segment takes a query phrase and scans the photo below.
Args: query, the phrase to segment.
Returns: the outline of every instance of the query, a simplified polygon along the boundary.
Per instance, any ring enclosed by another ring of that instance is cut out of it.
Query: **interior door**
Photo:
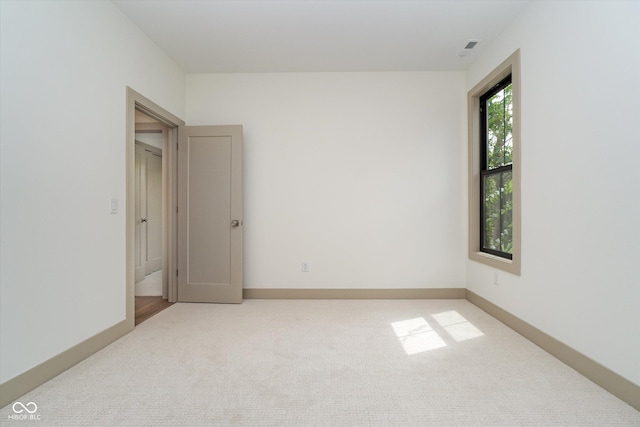
[[[242,125],[228,126],[192,126],[179,128],[178,165],[178,301],[190,302],[242,303],[243,282],[242,260],[243,218],[242,145]]]
[[[146,223],[146,273],[147,275],[162,269],[163,254],[162,237],[162,155],[157,151],[145,150],[146,164]]]
[[[146,275],[162,269],[163,256],[162,235],[162,155],[160,150],[142,143],[136,142],[135,153],[135,175],[136,179],[135,198],[136,224],[135,228],[136,250],[135,279],[136,283],[144,279]]]
[[[135,150],[135,216],[136,220],[135,225],[135,283],[143,280],[146,274],[147,244],[147,229],[145,225],[146,211],[146,202],[142,199],[146,199],[145,193],[146,189],[146,172],[145,151],[143,147],[136,143]]]

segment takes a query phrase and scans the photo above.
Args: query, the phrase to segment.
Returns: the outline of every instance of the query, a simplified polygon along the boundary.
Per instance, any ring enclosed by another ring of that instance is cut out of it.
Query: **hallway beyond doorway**
[[[136,283],[135,284],[135,296],[162,296],[162,270],[159,270],[147,275],[146,275],[144,279]]]
[[[136,326],[174,304],[164,299],[160,296],[135,296],[135,324]]]

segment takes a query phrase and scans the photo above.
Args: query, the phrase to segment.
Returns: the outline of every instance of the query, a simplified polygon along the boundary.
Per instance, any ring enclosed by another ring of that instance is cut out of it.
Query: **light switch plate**
[[[111,198],[110,203],[110,214],[117,214],[118,212],[118,198]]]

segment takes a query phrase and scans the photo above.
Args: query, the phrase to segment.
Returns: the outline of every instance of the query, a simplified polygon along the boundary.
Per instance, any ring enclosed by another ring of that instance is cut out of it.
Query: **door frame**
[[[164,192],[163,209],[167,214],[163,219],[163,267],[166,271],[168,298],[170,302],[177,302],[177,281],[174,273],[177,268],[177,214],[176,210],[177,202],[177,157],[178,127],[184,126],[185,122],[131,88],[127,86],[126,91],[126,221],[126,321],[133,329],[135,320],[135,180],[135,111],[139,110],[162,123],[168,128],[167,136],[163,142],[163,188]]]

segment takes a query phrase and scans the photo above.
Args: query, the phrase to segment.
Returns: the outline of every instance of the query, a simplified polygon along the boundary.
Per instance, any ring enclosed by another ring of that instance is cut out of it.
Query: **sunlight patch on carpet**
[[[454,310],[431,315],[431,317],[435,319],[438,324],[443,327],[448,334],[457,342],[463,341],[484,335],[481,331],[456,311]]]
[[[437,349],[448,346],[443,338],[446,334],[456,342],[464,341],[485,335],[480,330],[467,320],[455,310],[434,314],[430,316],[435,322],[436,327],[440,330],[440,335],[424,317],[415,318],[391,323],[393,329],[407,355],[411,355]]]
[[[423,317],[390,323],[408,356],[410,355],[432,350],[446,346],[446,344],[442,339]]]

